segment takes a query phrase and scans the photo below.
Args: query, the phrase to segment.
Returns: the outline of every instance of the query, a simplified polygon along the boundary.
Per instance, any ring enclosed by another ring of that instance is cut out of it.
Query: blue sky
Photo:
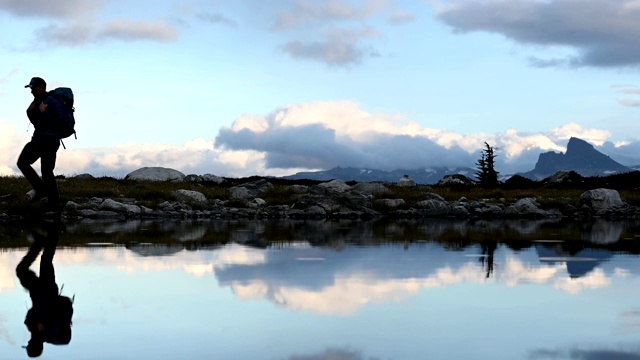
[[[18,174],[14,161],[32,132],[24,112],[32,97],[24,86],[33,75],[45,78],[51,88],[67,85],[75,91],[78,140],[68,139],[58,154],[57,173],[122,176],[142,166],[165,166],[189,173],[229,176],[276,175],[341,166],[367,167],[384,169],[474,165],[485,140],[497,149],[499,172],[531,171],[541,151],[564,151],[571,135],[588,141],[615,160],[629,166],[640,165],[640,82],[638,78],[640,15],[640,1],[558,0],[454,0],[444,1],[400,0],[158,1],[0,0],[0,47],[3,53],[0,70],[0,174]]]

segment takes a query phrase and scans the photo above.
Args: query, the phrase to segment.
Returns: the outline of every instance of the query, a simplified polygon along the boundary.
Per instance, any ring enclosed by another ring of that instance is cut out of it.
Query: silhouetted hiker
[[[28,311],[24,322],[31,334],[26,350],[29,357],[37,357],[42,354],[44,342],[59,345],[67,345],[71,339],[71,320],[73,313],[72,301],[69,297],[61,296],[56,282],[53,261],[59,236],[59,230],[55,224],[49,224],[46,237],[38,232],[33,232],[34,242],[16,268],[16,273],[22,286],[29,291],[33,306]],[[39,277],[30,269],[31,264],[35,261],[42,250]]]
[[[46,82],[41,78],[34,76],[26,87],[30,88],[34,99],[27,109],[27,115],[35,129],[31,141],[26,144],[18,158],[17,165],[25,177],[30,183],[36,192],[30,200],[35,201],[48,197],[47,209],[51,211],[58,211],[59,194],[53,171],[55,167],[57,151],[60,145],[60,135],[54,124],[61,122],[64,115],[64,110],[61,103],[53,97],[48,95],[46,88]],[[42,179],[31,166],[39,158],[41,162],[41,169]]]

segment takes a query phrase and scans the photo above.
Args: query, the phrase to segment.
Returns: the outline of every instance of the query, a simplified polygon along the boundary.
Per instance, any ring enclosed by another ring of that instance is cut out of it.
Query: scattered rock
[[[83,173],[83,174],[76,175],[72,178],[81,179],[92,179],[96,178],[92,175],[87,173]]]
[[[319,184],[318,186],[323,187],[330,190],[338,192],[345,192],[351,189],[351,186],[347,185],[343,180],[333,180],[331,181]]]
[[[452,210],[452,206],[447,202],[442,199],[427,199],[417,203],[417,206],[422,209],[422,213],[426,216],[444,216],[448,214]]]
[[[181,201],[193,202],[198,203],[205,204],[207,203],[207,199],[205,195],[197,191],[195,191],[180,189],[182,190],[177,190],[172,193],[172,195],[176,200]]]
[[[366,195],[383,195],[391,192],[387,187],[382,184],[378,183],[358,183],[352,187],[353,190]]]
[[[134,205],[120,203],[115,201],[111,199],[106,199],[98,206],[102,210],[113,211],[117,213],[122,213],[130,215],[140,214],[141,210],[138,206]]]
[[[443,186],[467,186],[476,185],[475,181],[463,175],[459,174],[455,174],[451,175],[447,175],[442,178],[436,185]]]
[[[233,187],[230,189],[231,197],[235,199],[240,199],[244,200],[252,198],[256,196],[257,194],[244,187]]]
[[[401,199],[380,199],[378,201],[380,205],[390,208],[397,208],[401,206],[405,205],[405,200]]]
[[[539,206],[537,202],[534,198],[522,198],[517,201],[513,206],[513,208],[519,215],[539,217],[543,217],[547,215],[546,211],[543,210],[538,207]]]
[[[188,182],[197,183],[201,183],[203,182],[203,178],[201,176],[193,174],[188,174],[190,175],[186,175],[183,179],[183,181]]]
[[[596,211],[605,210],[616,207],[624,206],[624,202],[621,199],[619,194],[616,190],[600,188],[601,189],[596,189],[587,191],[580,196],[579,202],[581,205],[585,205]]]
[[[398,186],[407,187],[413,187],[417,185],[415,181],[411,179],[408,175],[404,175],[397,183]]]
[[[260,198],[254,198],[253,201],[254,204],[259,207],[266,206],[267,204],[267,203],[264,199]]]
[[[130,180],[138,180],[161,181],[181,181],[185,178],[184,174],[176,170],[167,168],[159,167],[144,167],[130,173],[125,176],[125,179]]]
[[[142,206],[135,198],[124,198],[116,188],[105,193],[113,194],[113,198],[93,198],[81,201],[77,199],[65,203],[62,215],[71,218],[109,219],[198,218],[232,219],[241,218],[274,219],[292,218],[299,219],[368,219],[378,217],[407,218],[448,217],[477,219],[488,218],[547,218],[574,217],[588,220],[602,218],[640,218],[640,207],[625,204],[616,190],[600,188],[584,192],[577,203],[568,198],[552,199],[553,209],[542,209],[534,197],[522,198],[511,204],[504,198],[475,200],[471,201],[464,197],[454,201],[448,201],[428,187],[419,186],[423,199],[418,201],[384,196],[392,193],[384,183],[360,183],[350,186],[342,180],[334,180],[313,185],[312,181],[305,185],[290,185],[285,197],[276,201],[279,205],[271,205],[264,200],[273,198],[267,192],[275,186],[267,179],[262,179],[231,187],[222,185],[220,190],[229,191],[230,198],[209,200],[202,192],[183,189],[172,191],[170,200],[156,205],[148,199],[143,202],[147,207]],[[227,180],[210,174],[201,176],[193,174],[185,176],[174,170],[162,168],[143,168],[127,175],[127,179],[142,179],[158,181],[179,180],[201,184],[198,188],[206,189]],[[472,180],[463,175],[457,174],[445,176],[438,185],[475,185]],[[576,180],[576,174],[569,172],[559,172],[546,180],[550,184]],[[397,182],[399,186],[418,186],[406,175]],[[282,205],[282,199],[287,199],[290,203]],[[11,218],[5,214],[0,220]],[[145,186],[141,184],[135,184],[136,188]],[[411,189],[411,193],[419,191]]]
[[[201,177],[204,182],[208,182],[218,184],[220,184],[225,181],[224,178],[215,175],[209,174],[205,174],[201,176]]]

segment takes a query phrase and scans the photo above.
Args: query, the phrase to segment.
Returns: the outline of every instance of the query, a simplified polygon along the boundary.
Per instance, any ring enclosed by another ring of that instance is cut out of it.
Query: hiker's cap
[[[24,86],[26,88],[32,88],[39,87],[46,88],[46,84],[45,80],[39,77],[32,77],[29,84]]]

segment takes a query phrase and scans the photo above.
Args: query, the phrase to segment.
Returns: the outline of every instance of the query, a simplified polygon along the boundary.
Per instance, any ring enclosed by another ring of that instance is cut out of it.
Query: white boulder
[[[139,180],[162,181],[183,181],[185,175],[179,171],[172,169],[160,167],[144,167],[130,173],[125,176],[125,179],[132,180]]]
[[[579,202],[584,205],[586,205],[597,211],[604,210],[624,205],[624,203],[620,197],[618,191],[611,189],[600,188],[598,189],[590,190],[583,193],[580,197]]]
[[[404,175],[397,183],[398,186],[405,187],[411,187],[416,186],[416,182],[407,175]]]
[[[343,180],[339,180],[337,179],[331,181],[319,184],[318,186],[322,187],[338,192],[345,192],[350,190],[351,186],[347,185]]]
[[[172,195],[176,200],[181,201],[189,201],[199,203],[207,203],[207,199],[205,195],[199,192],[195,191],[180,189],[182,190],[177,190],[172,193]]]

